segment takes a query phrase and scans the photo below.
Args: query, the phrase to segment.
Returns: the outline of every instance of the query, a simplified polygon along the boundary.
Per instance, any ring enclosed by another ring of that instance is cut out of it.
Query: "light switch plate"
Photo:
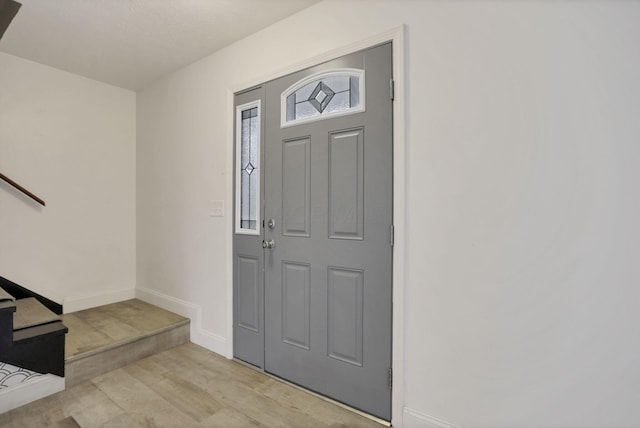
[[[224,201],[222,200],[211,200],[210,205],[210,211],[209,215],[212,217],[223,217],[224,215]]]

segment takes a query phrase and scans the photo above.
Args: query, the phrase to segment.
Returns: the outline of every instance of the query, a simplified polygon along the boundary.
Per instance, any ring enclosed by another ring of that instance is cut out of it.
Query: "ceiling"
[[[0,41],[0,51],[16,56],[131,90],[137,90],[165,75],[195,61],[305,8],[320,0],[17,0],[23,5]]]

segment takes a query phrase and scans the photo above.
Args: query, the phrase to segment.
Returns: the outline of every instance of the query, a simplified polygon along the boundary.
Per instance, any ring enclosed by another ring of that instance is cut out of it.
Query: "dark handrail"
[[[6,176],[4,174],[0,173],[0,178],[24,194],[28,196],[43,206],[46,206],[45,201],[38,197],[28,190],[17,183]]]
[[[7,29],[9,25],[17,13],[21,6],[21,4],[15,1],[11,0],[0,0],[0,40]]]

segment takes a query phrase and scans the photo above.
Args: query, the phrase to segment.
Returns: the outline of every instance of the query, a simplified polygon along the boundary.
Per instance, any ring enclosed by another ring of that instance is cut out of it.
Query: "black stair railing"
[[[0,0],[0,40],[11,22],[16,15],[22,4],[12,0]]]
[[[29,197],[43,206],[46,206],[45,201],[34,194],[8,177],[0,172],[0,179],[7,183],[22,193]]]

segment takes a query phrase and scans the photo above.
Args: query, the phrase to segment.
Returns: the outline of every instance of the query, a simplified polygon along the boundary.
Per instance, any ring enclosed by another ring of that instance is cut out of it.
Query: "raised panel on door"
[[[363,239],[364,227],[364,128],[359,128],[351,130],[335,131],[329,134],[329,237],[335,239]]]
[[[310,233],[310,191],[311,177],[310,173],[311,163],[311,156],[310,138],[304,137],[283,142],[282,152],[283,156],[282,163],[283,186],[282,193],[282,235],[308,237]]]
[[[328,268],[328,311],[327,315],[328,355],[338,360],[359,366],[363,365],[363,307],[364,275],[363,271],[332,267]]]
[[[310,340],[310,265],[286,261],[282,265],[282,339],[284,343],[304,349],[309,351]]]
[[[237,316],[237,323],[240,328],[247,329],[258,333],[260,327],[259,294],[260,286],[259,281],[259,277],[261,273],[261,267],[257,258],[239,255],[237,259],[237,268],[236,272],[237,278],[237,306],[236,310]]]

